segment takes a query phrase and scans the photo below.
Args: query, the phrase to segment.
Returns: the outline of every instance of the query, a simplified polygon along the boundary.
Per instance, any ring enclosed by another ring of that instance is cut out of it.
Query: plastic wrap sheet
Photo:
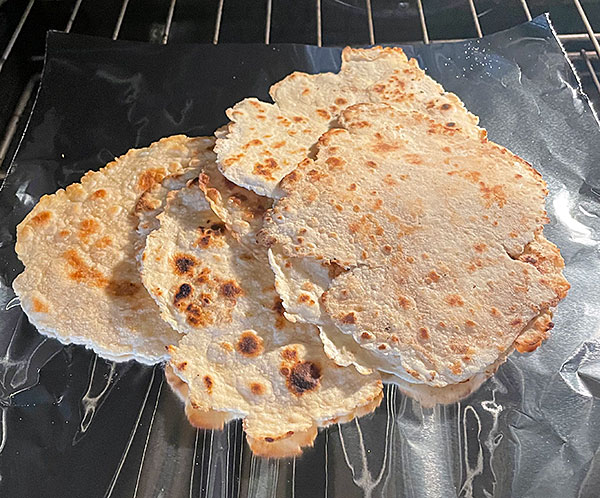
[[[292,496],[479,497],[598,497],[600,492],[600,295],[598,291],[600,227],[600,129],[595,115],[545,15],[527,23],[476,41],[405,47],[433,77],[461,97],[494,139],[524,157],[541,172],[549,185],[547,236],[562,249],[572,290],[557,312],[552,338],[531,355],[515,355],[474,395],[459,404],[426,410],[387,385],[385,401],[373,416],[322,431],[314,447],[295,459],[276,461],[252,457],[244,443],[240,422],[229,424],[223,432],[197,431],[188,426],[179,403],[162,380],[162,368],[107,362],[79,346],[65,346],[39,335],[23,315],[10,285],[22,268],[14,253],[15,227],[41,196],[78,180],[84,171],[95,169],[128,150],[174,133],[209,134],[226,121],[224,110],[247,95],[266,99],[268,86],[293,70],[313,72],[338,69],[340,49],[297,45],[153,45],[50,33],[41,89],[26,132],[0,195],[0,497],[83,497]]]

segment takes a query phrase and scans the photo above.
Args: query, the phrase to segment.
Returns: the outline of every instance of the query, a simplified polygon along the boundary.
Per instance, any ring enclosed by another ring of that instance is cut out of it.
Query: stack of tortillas
[[[475,390],[514,351],[531,352],[545,340],[552,325],[551,310],[568,291],[559,250],[544,238],[546,187],[539,174],[523,160],[489,140],[457,96],[446,92],[399,49],[378,47],[364,50],[344,49],[341,72],[310,75],[295,72],[271,88],[274,105],[247,98],[226,112],[232,122],[210,138],[171,137],[121,157],[98,172],[88,173],[80,183],[43,198],[18,228],[17,253],[27,268],[13,283],[25,311],[40,331],[64,341],[85,345],[111,360],[167,361],[166,378],[185,403],[187,418],[198,428],[220,428],[229,420],[242,417],[251,449],[262,456],[291,456],[313,442],[318,428],[368,413],[382,401],[382,381],[391,382],[426,405],[454,402]]]

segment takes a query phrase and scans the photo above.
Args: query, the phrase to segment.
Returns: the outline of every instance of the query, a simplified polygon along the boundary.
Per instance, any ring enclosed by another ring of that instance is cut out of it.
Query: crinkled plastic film
[[[23,315],[10,285],[22,268],[14,253],[15,227],[42,195],[79,180],[84,171],[99,168],[116,156],[170,134],[205,135],[226,122],[224,110],[247,95],[268,100],[267,87],[293,70],[313,72],[338,70],[340,49],[297,45],[154,45],[56,33],[48,34],[46,61],[40,91],[25,134],[0,193],[0,497],[166,497],[211,496],[344,497],[546,497],[561,496],[597,497],[600,492],[600,292],[600,131],[598,121],[545,15],[528,23],[474,41],[404,47],[429,74],[458,95],[481,120],[491,139],[521,155],[542,173],[549,186],[547,237],[561,248],[572,289],[555,314],[553,336],[531,355],[514,354],[476,394],[455,405],[425,409],[388,385],[383,403],[374,415],[321,431],[314,447],[296,459],[268,460],[253,457],[245,446],[240,422],[229,424],[224,431],[196,431],[187,424],[181,405],[163,381],[162,367],[149,368],[133,363],[113,364],[78,346],[65,346],[38,334]]]

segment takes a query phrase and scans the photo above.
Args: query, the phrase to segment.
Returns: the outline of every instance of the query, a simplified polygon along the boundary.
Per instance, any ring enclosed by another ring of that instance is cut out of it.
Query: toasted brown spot
[[[41,226],[45,224],[51,219],[52,215],[52,213],[48,211],[44,211],[31,218],[31,223],[36,226]]]
[[[453,294],[446,296],[445,301],[452,306],[463,306],[464,302],[460,295],[456,294]]]
[[[347,100],[343,98],[339,97],[335,99],[335,104],[340,105],[338,106],[342,106],[346,104],[347,104]]]
[[[108,284],[108,280],[102,273],[86,264],[77,253],[74,249],[70,249],[63,254],[63,256],[66,260],[68,265],[74,270],[69,273],[69,278],[78,282],[79,283],[86,283],[94,287],[104,287]]]
[[[440,279],[441,278],[439,274],[436,272],[432,270],[433,271],[429,272],[428,277],[432,282],[438,282]]]
[[[129,281],[123,280],[110,280],[106,288],[107,292],[115,296],[131,296],[136,294],[140,290],[141,286],[138,284]]]
[[[444,322],[440,321],[438,324],[439,327],[444,328],[446,327],[446,324]]]
[[[79,229],[78,234],[81,239],[86,243],[91,235],[99,231],[100,227],[99,223],[93,219],[86,219],[79,223]]]
[[[288,367],[282,367],[280,370],[281,375],[285,376],[287,377],[290,373],[290,371]]]
[[[191,295],[192,293],[192,288],[189,284],[185,283],[183,283],[179,288],[176,293],[174,297],[174,304],[177,305],[181,300],[185,299]]]
[[[198,237],[195,242],[196,246],[203,248],[207,248],[216,243],[221,244],[223,243],[217,238],[224,233],[225,227],[224,223],[215,223],[209,227],[205,227],[201,226],[197,228]],[[234,204],[237,203],[238,198],[234,193],[230,198]]]
[[[315,182],[327,177],[328,176],[319,171],[315,169],[311,169],[306,175],[311,181]]]
[[[325,119],[330,119],[331,116],[329,112],[323,109],[317,109],[316,112],[319,116]]]
[[[105,198],[107,194],[106,190],[102,189],[100,189],[96,191],[89,197],[93,200]]]
[[[481,173],[477,171],[452,170],[454,171],[449,171],[447,174],[451,176],[457,175],[462,177],[466,179],[472,183],[477,183],[478,181],[481,186],[482,182],[479,181],[481,177]]]
[[[469,327],[475,327],[476,325],[476,323],[475,322],[471,320],[467,320],[465,323],[466,326]]]
[[[346,162],[342,159],[337,157],[329,157],[325,162],[329,167],[332,170],[338,169],[342,167],[345,163]]]
[[[212,315],[208,311],[204,310],[199,306],[191,302],[186,308],[185,312],[186,314],[186,319],[188,323],[195,327],[199,327],[207,325],[213,323],[214,319]]]
[[[190,255],[176,255],[174,258],[174,269],[176,274],[181,275],[187,274],[191,274],[196,263],[196,261],[194,257]]]
[[[401,229],[398,233],[398,237],[403,237],[411,234],[418,230],[420,227],[417,225],[411,225],[400,223],[395,224]]]
[[[315,302],[309,295],[305,294],[301,294],[298,298],[298,302],[301,303],[308,303],[309,305],[313,305],[316,303]]]
[[[208,375],[206,375],[203,377],[203,381],[207,390],[208,394],[212,394],[212,390],[214,383],[213,379]]]
[[[514,318],[510,323],[511,326],[521,326],[519,325],[523,324],[523,320],[519,318]]]
[[[485,243],[479,243],[474,246],[474,249],[478,252],[483,252],[486,250],[487,246]]]
[[[383,350],[387,349],[387,346],[384,344],[380,344],[378,347],[379,350]]]
[[[253,169],[253,172],[258,175],[263,176],[268,180],[275,180],[272,174],[272,172],[278,169],[278,164],[276,160],[272,158],[268,158],[262,163],[256,163]]]
[[[416,154],[407,154],[404,156],[406,161],[410,164],[418,165],[423,163],[423,160],[420,155]]]
[[[371,147],[371,150],[376,153],[386,153],[398,150],[402,147],[401,146],[393,144],[391,144],[383,142],[378,142]]]
[[[251,392],[256,395],[263,395],[265,392],[265,386],[260,383],[256,382],[252,382],[254,383],[250,383],[249,387]]]
[[[278,149],[276,148],[280,148],[284,146],[285,146],[286,142],[284,141],[279,141],[281,142],[277,142],[271,147]]]
[[[291,348],[285,348],[281,353],[282,358],[289,361],[297,361],[298,357],[297,351],[295,349]]]
[[[220,291],[222,295],[228,298],[234,299],[241,295],[243,291],[236,283],[235,281],[231,280],[221,284]]]
[[[234,349],[231,343],[227,342],[223,342],[219,345],[227,352],[232,352]]]
[[[188,364],[186,361],[185,361],[178,363],[176,366],[177,369],[181,371],[185,370]]]
[[[373,161],[369,160],[370,161],[366,161],[366,164],[368,167],[375,168],[373,169],[377,168],[377,164]]]
[[[34,297],[32,301],[33,303],[33,308],[34,312],[41,313],[46,313],[49,311],[49,307],[46,304],[35,298]]]
[[[452,373],[456,375],[460,375],[462,372],[462,367],[460,363],[461,362],[455,362],[451,365],[450,369]]]
[[[110,236],[105,236],[98,240],[94,243],[94,246],[101,249],[105,248],[112,244],[112,240]],[[143,254],[142,257],[143,259]]]
[[[166,171],[163,169],[149,169],[142,174],[138,180],[137,186],[139,191],[145,191],[149,189],[154,185],[158,183],[162,182],[166,175]]]
[[[242,149],[246,150],[250,147],[255,146],[259,146],[263,144],[263,143],[261,140],[257,139],[253,139],[243,146]]]
[[[245,154],[243,153],[239,153],[228,158],[223,161],[223,165],[224,167],[228,167],[232,165],[245,156]],[[257,116],[257,118],[260,118],[265,119],[264,116]]]
[[[409,299],[407,297],[403,296],[399,296],[398,299],[399,304],[405,309],[409,307],[411,303]]]
[[[203,268],[197,275],[195,278],[195,282],[198,284],[202,284],[206,283],[210,280],[209,279],[208,275],[210,274],[210,270],[207,268]]]
[[[371,334],[368,332],[364,332],[361,334],[361,338],[365,340],[369,340],[373,338],[372,334]]]
[[[490,312],[493,316],[498,317],[501,315],[497,308],[493,307],[490,310]]]
[[[387,174],[384,178],[384,183],[389,186],[394,186],[398,184],[398,182],[389,174]]]
[[[449,346],[451,350],[455,353],[462,354],[466,354],[469,348],[464,344],[452,343]]]
[[[64,237],[66,237],[70,235],[70,231],[65,229],[59,232],[59,236]]]
[[[440,105],[440,109],[445,110],[447,110],[451,108],[451,104],[447,103]]]
[[[241,334],[236,347],[237,351],[244,356],[249,357],[255,357],[261,354],[263,347],[263,340],[252,331],[246,331]]]
[[[134,208],[134,212],[137,213],[151,211],[158,208],[161,204],[155,200],[151,199],[149,192],[144,192],[139,198],[136,203]]]
[[[313,362],[305,361],[296,363],[291,369],[289,374],[287,377],[287,387],[295,396],[301,396],[305,393],[317,389],[320,384],[321,372],[319,366]]]
[[[422,327],[420,328],[419,329],[419,334],[421,338],[425,340],[429,339],[430,335],[428,330],[426,327]]]
[[[349,191],[355,191],[357,190],[357,186],[356,183],[351,183],[348,188]]]
[[[483,193],[483,197],[486,201],[486,207],[490,207],[495,202],[498,206],[502,208],[507,202],[507,198],[502,185],[497,185],[490,188],[483,182],[479,182],[480,187],[480,191]]]
[[[212,296],[209,294],[203,293],[200,295],[200,299],[204,305],[208,305],[212,303]]]
[[[355,324],[356,322],[356,317],[354,313],[352,312],[351,312],[342,317],[341,319],[341,323],[346,324]]]

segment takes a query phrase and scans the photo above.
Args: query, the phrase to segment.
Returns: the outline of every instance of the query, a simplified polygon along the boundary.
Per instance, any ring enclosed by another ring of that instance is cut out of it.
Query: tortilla
[[[449,128],[418,112],[403,112],[383,104],[359,104],[344,110],[340,117],[340,128],[330,130],[321,137],[316,160],[307,159],[279,185],[282,195],[265,219],[265,227],[258,238],[288,258],[300,258],[341,268],[318,301],[319,311],[304,312],[300,307],[292,311],[307,321],[319,323],[315,316],[327,315],[337,327],[388,365],[377,368],[413,382],[441,387],[462,382],[485,370],[510,348],[521,333],[565,296],[569,286],[561,273],[563,262],[556,247],[542,237],[541,229],[548,220],[544,209],[545,183],[529,164],[505,149],[480,137]],[[532,328],[524,340],[529,344],[540,345],[548,331]],[[299,291],[293,282],[284,301],[286,310]]]
[[[353,49],[346,47],[342,53],[342,66],[339,74],[323,73],[311,75],[297,72],[293,73],[271,87],[270,92],[274,104],[265,103],[253,98],[245,99],[226,112],[231,122],[227,129],[218,131],[215,150],[219,167],[225,176],[234,183],[262,195],[275,198],[279,196],[277,185],[284,176],[295,169],[298,163],[310,154],[319,137],[333,125],[342,109],[353,104],[366,102],[387,103],[402,110],[416,110],[427,114],[450,129],[463,129],[465,133],[477,136],[485,135],[485,131],[477,127],[478,118],[467,111],[457,95],[444,91],[441,85],[425,74],[414,59],[409,60],[400,47],[376,47],[369,49]]]
[[[238,186],[226,179],[218,169],[216,163],[212,162],[206,165],[200,177],[200,189],[204,192],[205,197],[213,211],[241,243],[264,256],[265,252],[264,247],[258,245],[256,238],[257,233],[262,227],[264,214],[272,205],[272,199],[258,195],[253,192]]]
[[[167,358],[166,346],[177,341],[180,335],[160,319],[159,309],[143,287],[136,265],[135,255],[141,240],[136,231],[138,223],[135,213],[140,209],[139,197],[147,190],[160,185],[165,179],[199,170],[199,166],[207,157],[214,158],[205,139],[191,139],[181,135],[163,139],[146,148],[133,150],[96,172],[88,172],[81,181],[51,195],[45,195],[17,228],[16,252],[26,269],[14,280],[13,287],[20,299],[22,308],[39,331],[64,343],[76,343],[91,348],[101,356],[116,361],[134,359],[150,365]]]
[[[401,369],[394,370],[374,352],[360,347],[351,335],[345,334],[337,327],[326,313],[322,313],[318,304],[324,291],[329,288],[332,278],[322,264],[307,258],[285,258],[271,247],[269,251],[269,260],[276,277],[276,287],[286,309],[285,316],[294,321],[298,320],[313,323],[317,322],[326,355],[340,366],[354,365],[360,373],[378,373],[384,382],[397,385],[401,392],[419,401],[423,407],[432,407],[437,404],[450,404],[465,398],[478,389],[504,362],[515,347],[521,352],[532,352],[547,337],[546,333],[551,327],[551,313],[546,313],[524,330],[511,347],[483,372],[475,374],[466,381],[441,387],[435,387],[424,384],[418,384]],[[536,257],[545,252],[533,249],[537,243],[532,243],[527,247],[530,255],[535,251]],[[548,266],[549,272],[561,266],[555,262]],[[302,297],[307,295],[311,298]],[[315,308],[313,301],[317,304]]]
[[[311,445],[320,427],[339,421],[346,421],[375,409],[382,399],[382,383],[376,375],[362,375],[353,368],[341,368],[325,356],[316,326],[289,322],[284,318],[280,300],[275,290],[274,279],[265,255],[259,260],[251,250],[238,241],[212,211],[197,182],[190,182],[186,188],[169,194],[165,211],[158,216],[160,228],[147,237],[142,266],[142,280],[161,309],[162,317],[186,336],[170,347],[168,380],[186,401],[186,413],[191,423],[199,428],[218,428],[231,419],[242,418],[252,452],[263,456],[280,457],[300,454],[302,446]],[[186,389],[171,373],[187,385]]]

